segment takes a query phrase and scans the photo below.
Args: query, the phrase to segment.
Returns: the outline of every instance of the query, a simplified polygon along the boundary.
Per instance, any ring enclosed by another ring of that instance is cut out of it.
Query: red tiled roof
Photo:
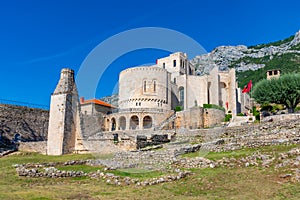
[[[93,103],[99,105],[100,105],[112,108],[116,108],[116,107],[110,104],[105,102],[98,99],[91,99],[89,100],[83,100],[85,101],[80,103],[83,104]]]

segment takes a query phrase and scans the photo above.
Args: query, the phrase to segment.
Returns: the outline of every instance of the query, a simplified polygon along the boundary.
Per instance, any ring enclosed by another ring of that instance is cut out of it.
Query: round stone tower
[[[120,110],[129,109],[137,110],[141,109],[158,109],[171,110],[171,81],[170,79],[171,75],[164,69],[154,66],[149,67],[138,67],[127,69],[121,72],[119,78],[119,106]]]

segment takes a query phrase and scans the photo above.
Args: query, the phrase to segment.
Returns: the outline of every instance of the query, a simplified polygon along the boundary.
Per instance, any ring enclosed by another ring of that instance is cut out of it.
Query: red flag
[[[252,85],[252,81],[251,79],[247,85],[246,85],[242,91],[242,93],[249,93],[251,91]]]

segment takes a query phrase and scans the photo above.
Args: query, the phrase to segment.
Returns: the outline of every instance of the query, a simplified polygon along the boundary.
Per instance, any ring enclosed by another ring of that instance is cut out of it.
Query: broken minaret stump
[[[50,112],[48,133],[47,150],[47,155],[60,155],[64,154],[73,153],[76,149],[77,138],[81,136],[80,130],[79,105],[78,94],[74,78],[74,71],[70,69],[61,69],[60,79],[53,94],[51,96]]]

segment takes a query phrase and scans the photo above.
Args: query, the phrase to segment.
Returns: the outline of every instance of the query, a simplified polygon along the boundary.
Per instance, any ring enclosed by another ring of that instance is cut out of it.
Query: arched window
[[[112,118],[111,121],[111,131],[115,131],[116,129],[116,122],[115,118]]]
[[[163,69],[165,69],[165,63],[163,63]]]
[[[126,118],[123,116],[122,115],[119,119],[119,129],[121,130],[125,130],[126,128]]]
[[[139,126],[139,120],[138,116],[135,115],[131,117],[130,120],[130,129],[133,130],[137,129]]]
[[[143,129],[148,129],[152,127],[152,118],[149,116],[145,116],[143,119]]]
[[[173,67],[176,67],[176,60],[173,60]]]

